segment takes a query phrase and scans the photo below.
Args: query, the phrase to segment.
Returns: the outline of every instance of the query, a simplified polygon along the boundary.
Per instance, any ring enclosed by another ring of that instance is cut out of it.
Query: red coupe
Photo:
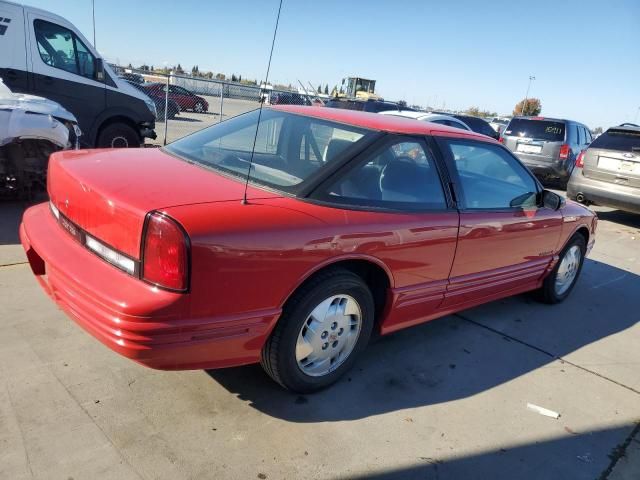
[[[48,183],[50,202],[28,209],[19,233],[33,271],[48,294],[81,326],[114,351],[157,370],[217,368],[260,362],[273,380],[294,391],[309,392],[331,384],[352,366],[374,332],[385,334],[502,297],[533,290],[548,304],[563,301],[574,287],[585,257],[593,245],[597,219],[591,211],[544,189],[511,152],[489,137],[448,127],[396,117],[328,108],[285,106],[247,113],[196,133],[160,149],[72,151],[54,153],[50,159]]]

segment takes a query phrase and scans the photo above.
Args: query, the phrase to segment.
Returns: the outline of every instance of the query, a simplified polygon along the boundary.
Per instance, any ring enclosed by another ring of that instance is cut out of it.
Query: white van
[[[74,114],[83,133],[81,143],[83,147],[138,147],[147,138],[155,138],[155,105],[151,99],[117,76],[73,24],[61,17],[43,10],[0,0],[0,77],[13,92],[37,95],[57,102]]]

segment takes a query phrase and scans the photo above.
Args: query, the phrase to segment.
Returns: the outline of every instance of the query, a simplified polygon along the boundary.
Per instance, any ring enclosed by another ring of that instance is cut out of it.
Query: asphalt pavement
[[[116,355],[78,327],[49,300],[33,277],[17,239],[17,226],[25,203],[0,203],[0,466],[0,479],[189,479],[193,478],[274,479],[418,478],[425,479],[596,479],[627,480],[640,478],[640,437],[637,426],[640,419],[640,317],[637,309],[640,292],[640,216],[597,207],[600,219],[596,245],[569,300],[558,306],[541,305],[525,294],[492,303],[384,337],[370,345],[360,363],[335,386],[318,394],[302,396],[283,391],[256,366],[213,371],[165,372],[151,370]],[[558,419],[537,413],[528,403],[559,413]]]

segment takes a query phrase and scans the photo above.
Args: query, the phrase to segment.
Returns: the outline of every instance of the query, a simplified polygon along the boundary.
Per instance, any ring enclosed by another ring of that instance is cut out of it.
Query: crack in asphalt
[[[535,350],[543,354],[579,369],[630,391],[640,396],[640,391],[634,388],[624,384],[604,375],[572,362],[560,356],[554,354],[542,348],[510,335],[499,330],[466,317],[458,313],[453,315],[472,324],[514,341],[522,345]]]
[[[14,266],[20,265],[24,265],[30,263],[27,261],[23,261],[25,262],[18,262],[6,264],[2,264],[1,263],[0,268]]]

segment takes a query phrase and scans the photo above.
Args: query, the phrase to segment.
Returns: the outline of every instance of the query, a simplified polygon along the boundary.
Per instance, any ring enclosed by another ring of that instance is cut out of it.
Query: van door
[[[13,91],[19,93],[26,93],[28,90],[28,76],[26,59],[24,17],[23,8],[17,5],[0,2],[0,76],[5,84]]]
[[[106,104],[105,82],[96,80],[96,62],[97,54],[82,35],[74,29],[73,25],[56,16],[28,11],[26,27],[29,33],[28,56],[30,60],[33,83],[33,92],[37,95],[56,101],[75,115],[83,132],[90,132],[99,114],[104,111]],[[84,135],[82,139],[89,140]]]

